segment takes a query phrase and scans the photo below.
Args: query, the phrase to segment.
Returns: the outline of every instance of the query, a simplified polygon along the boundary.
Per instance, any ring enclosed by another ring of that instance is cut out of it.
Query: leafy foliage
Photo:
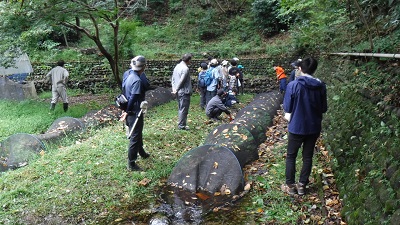
[[[290,17],[289,15],[281,16],[279,14],[280,8],[278,0],[257,0],[252,3],[252,12],[254,19],[254,25],[266,36],[271,36],[278,33],[282,30],[288,29],[285,22],[291,20],[284,17]]]

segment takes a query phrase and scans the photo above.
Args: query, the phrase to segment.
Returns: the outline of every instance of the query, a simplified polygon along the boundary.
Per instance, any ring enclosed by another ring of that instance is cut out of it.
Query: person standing
[[[151,87],[145,75],[144,71],[146,67],[146,61],[145,57],[140,55],[133,58],[130,63],[131,69],[125,72],[123,78],[122,89],[124,94],[128,101],[128,105],[126,110],[121,116],[121,121],[125,120],[128,127],[131,135],[128,138],[130,139],[128,149],[128,170],[133,171],[139,171],[143,170],[136,164],[138,154],[145,159],[151,156],[147,153],[146,153],[143,147],[143,138],[142,134],[144,125],[144,120],[143,113],[139,114],[141,110],[141,105],[145,98],[145,92]]]
[[[241,71],[238,67],[237,68],[239,59],[237,58],[233,58],[230,63],[231,66],[230,67],[228,71],[228,72],[231,76],[231,78],[233,78],[232,75],[233,75],[236,77],[233,79],[230,79],[230,84],[234,83],[234,87],[237,88],[239,88],[239,78],[244,76],[241,73]],[[231,85],[230,85],[231,87],[233,86]]]
[[[190,99],[192,92],[192,87],[191,78],[189,72],[189,66],[191,62],[192,56],[190,53],[187,53],[182,56],[180,63],[177,64],[174,69],[171,81],[172,87],[172,93],[177,96],[178,106],[178,129],[183,130],[189,130],[189,126],[187,126],[187,117],[189,110],[190,103]]]
[[[63,102],[63,108],[65,113],[68,109],[68,100],[66,88],[66,84],[68,80],[69,74],[69,72],[64,68],[65,62],[61,60],[57,62],[57,66],[52,69],[47,73],[46,78],[46,82],[50,82],[51,80],[52,88],[52,96],[50,109],[52,112],[55,108],[58,98],[61,98]]]
[[[221,72],[222,78],[221,76],[222,84],[222,88],[225,90],[223,91],[228,91],[229,89],[229,84],[228,86],[229,78],[228,66],[228,62],[227,60],[223,60],[221,64]]]
[[[211,70],[211,75],[212,79],[211,83],[207,86],[206,97],[206,106],[210,100],[216,95],[217,95],[217,90],[219,89],[220,81],[220,73],[218,69],[215,68],[219,65],[217,64],[219,64],[217,59],[213,59],[210,61],[210,65],[208,70]]]
[[[279,88],[281,93],[284,94],[286,89],[287,83],[287,77],[283,68],[277,65],[273,67],[274,71],[275,69],[277,81],[279,84]]]
[[[244,93],[244,83],[243,72],[244,66],[242,65],[238,65],[237,67],[239,71],[238,84],[238,93],[240,92],[242,96]]]
[[[288,125],[288,141],[286,161],[286,186],[284,186],[284,191],[290,194],[295,194],[296,188],[299,195],[304,195],[306,186],[309,182],[309,178],[312,167],[312,160],[315,144],[320,134],[323,114],[327,111],[327,93],[325,83],[318,79],[312,76],[316,70],[318,65],[317,61],[313,58],[307,58],[299,63],[300,76],[296,79],[288,84],[283,103],[283,108],[286,112],[291,114]],[[302,153],[303,162],[300,174],[299,182],[295,185],[296,161],[296,157],[301,146],[303,146]]]
[[[203,109],[205,109],[206,105],[206,91],[207,91],[206,87],[207,87],[205,83],[205,75],[208,68],[208,64],[204,62],[203,61],[200,65],[200,69],[198,76],[198,88],[200,95],[200,107]]]
[[[238,68],[234,67],[232,67],[229,71],[229,77],[228,90],[237,89],[238,82],[237,81],[237,77],[239,76],[239,72]]]
[[[289,83],[294,80],[300,75],[300,71],[298,69],[299,62],[301,62],[301,59],[298,59],[298,60],[292,63],[291,64],[291,65],[294,69],[291,71],[288,83]]]

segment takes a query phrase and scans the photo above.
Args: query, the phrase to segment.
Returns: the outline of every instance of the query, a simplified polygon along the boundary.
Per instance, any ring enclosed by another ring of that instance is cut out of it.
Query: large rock
[[[6,99],[20,101],[27,99],[36,98],[37,94],[35,86],[33,82],[32,81],[28,82],[21,83],[17,83],[11,80],[6,77],[0,77],[0,99]]]

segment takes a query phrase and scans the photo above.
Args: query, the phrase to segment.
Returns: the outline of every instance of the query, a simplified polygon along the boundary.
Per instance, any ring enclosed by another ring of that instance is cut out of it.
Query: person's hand
[[[120,117],[119,121],[125,121],[126,118],[128,114],[125,112],[123,112]]]
[[[176,90],[174,89],[173,88],[171,93],[175,95],[176,94]]]

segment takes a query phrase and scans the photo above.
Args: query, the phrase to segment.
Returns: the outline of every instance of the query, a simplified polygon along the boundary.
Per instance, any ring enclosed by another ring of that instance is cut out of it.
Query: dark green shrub
[[[254,21],[254,25],[260,30],[261,30],[264,35],[268,36],[279,33],[282,30],[287,30],[287,25],[283,22],[283,18],[279,17],[279,1],[275,0],[257,0],[253,2],[251,11],[253,15]]]

